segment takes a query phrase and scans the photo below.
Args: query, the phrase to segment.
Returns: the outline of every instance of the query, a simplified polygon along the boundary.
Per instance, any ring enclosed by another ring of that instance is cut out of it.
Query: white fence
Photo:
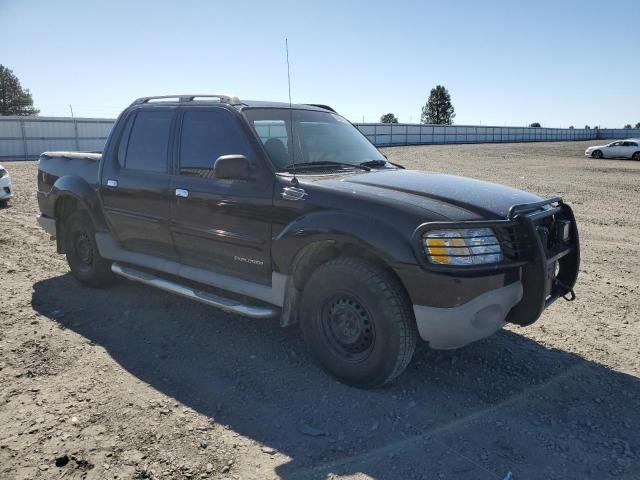
[[[574,129],[453,125],[453,126],[409,124],[395,124],[363,123],[355,125],[371,142],[378,146],[433,144],[487,143],[506,142],[557,141],[562,141],[640,137],[640,129]],[[44,151],[59,150],[102,151],[115,119],[48,117],[0,117],[0,159],[24,160],[35,159]]]
[[[575,129],[520,127],[504,127],[455,125],[449,126],[433,125],[364,123],[355,125],[369,140],[377,146],[432,144],[494,143],[507,142],[564,141],[640,137],[640,129]]]
[[[0,116],[0,159],[28,160],[38,158],[43,151],[62,150],[101,151],[104,145],[115,120],[111,119],[83,118]]]

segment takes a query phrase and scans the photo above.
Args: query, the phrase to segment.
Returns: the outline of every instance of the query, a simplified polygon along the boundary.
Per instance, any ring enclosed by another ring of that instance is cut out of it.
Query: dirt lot
[[[85,289],[69,276],[65,260],[35,223],[35,162],[4,162],[13,175],[17,197],[0,214],[0,479],[150,478],[307,479],[344,478],[502,480],[544,479],[640,479],[640,162],[584,159],[585,142],[415,147],[386,149],[390,159],[412,168],[453,173],[499,182],[545,195],[561,195],[575,207],[582,237],[583,261],[575,303],[557,302],[533,327],[509,329],[457,352],[419,351],[406,373],[385,389],[364,392],[335,383],[311,360],[297,328],[280,330],[277,320],[259,321],[243,319],[124,280],[107,290]]]

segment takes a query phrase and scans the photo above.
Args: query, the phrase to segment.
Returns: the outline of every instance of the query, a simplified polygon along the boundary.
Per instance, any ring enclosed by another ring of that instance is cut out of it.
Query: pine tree
[[[32,115],[36,115],[40,112],[33,107],[33,100],[31,94],[28,89],[23,89],[18,79],[11,70],[0,64],[0,115],[4,116],[11,115],[18,115],[23,116]]]
[[[429,98],[422,110],[421,123],[426,124],[434,124],[451,125],[455,116],[454,108],[451,102],[451,98],[449,93],[445,87],[441,85],[438,85],[431,90]]]

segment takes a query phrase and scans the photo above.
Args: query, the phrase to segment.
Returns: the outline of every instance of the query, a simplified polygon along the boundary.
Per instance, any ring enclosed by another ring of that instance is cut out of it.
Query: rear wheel
[[[591,156],[595,159],[599,159],[603,158],[603,154],[601,150],[597,150],[593,151]]]
[[[632,156],[632,159],[637,161],[640,160],[640,151],[637,151],[639,152],[635,152]]]
[[[321,265],[313,274],[305,285],[301,301],[302,309],[301,326],[305,340],[323,368],[343,382],[362,388],[374,388],[387,383],[402,373],[410,361],[416,346],[417,333],[411,304],[404,290],[397,280],[384,270],[374,264],[355,258],[340,258]]]
[[[75,278],[85,285],[92,287],[100,287],[111,283],[114,277],[111,268],[111,262],[100,256],[95,240],[95,230],[89,217],[84,211],[75,211],[64,221],[64,245],[67,259],[71,272]]]

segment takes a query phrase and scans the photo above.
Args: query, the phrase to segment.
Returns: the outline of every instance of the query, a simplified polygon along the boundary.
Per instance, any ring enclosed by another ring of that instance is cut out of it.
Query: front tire
[[[383,385],[401,374],[409,363],[416,348],[417,332],[411,303],[400,283],[390,274],[374,264],[355,258],[338,258],[322,265],[314,272],[305,285],[301,301],[301,326],[305,341],[324,369],[343,382],[361,388],[375,388]]]
[[[71,272],[76,279],[86,286],[97,288],[107,285],[113,281],[114,276],[111,270],[111,262],[100,256],[95,239],[95,231],[92,221],[84,211],[75,211],[64,221],[64,245],[66,256]]]
[[[596,151],[593,151],[591,156],[595,159],[599,159],[603,158],[603,154],[602,151],[598,150],[594,150]]]

